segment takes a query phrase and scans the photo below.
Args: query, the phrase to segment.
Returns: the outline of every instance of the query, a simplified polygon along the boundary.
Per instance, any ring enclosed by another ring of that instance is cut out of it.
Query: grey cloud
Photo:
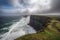
[[[10,1],[11,5],[13,5],[13,6],[17,6],[19,10],[14,9],[14,10],[12,9],[11,10],[9,9],[9,11],[6,10],[5,13],[4,10],[0,11],[0,14],[8,14],[8,15],[23,15],[24,14],[25,15],[25,14],[38,13],[40,14],[40,13],[44,13],[45,14],[45,13],[60,13],[60,0],[53,0],[51,1],[51,9],[42,11],[40,10],[40,7],[37,8],[37,6],[39,6],[39,5],[35,5],[35,4],[33,5],[33,3],[31,4],[32,1],[30,3],[28,0],[17,0],[15,1],[15,0],[12,0]],[[36,2],[36,4],[39,2]],[[31,12],[33,10],[33,12]],[[35,9],[36,11],[34,11]],[[11,2],[11,1],[13,1]],[[17,3],[16,2],[17,1]],[[19,8],[19,7],[21,7]],[[34,7],[36,7],[34,8]],[[19,2],[18,2],[19,1]],[[16,4],[15,3],[16,3]],[[18,5],[17,5],[18,4]],[[33,5],[33,6],[32,5]],[[36,9],[37,8],[37,9]],[[38,9],[38,10],[37,9]],[[13,10],[13,11],[12,10]],[[2,13],[3,12],[3,13]]]

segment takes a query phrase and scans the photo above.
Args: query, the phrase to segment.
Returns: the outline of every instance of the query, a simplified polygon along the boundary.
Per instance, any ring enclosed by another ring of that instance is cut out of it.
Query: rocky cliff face
[[[41,28],[45,30],[44,31],[33,34],[29,34],[18,38],[15,40],[60,40],[60,18],[58,17],[53,17],[49,16],[51,17],[48,17],[44,16],[46,17],[40,16],[31,16],[30,20],[30,24],[28,25],[30,25],[34,28],[36,29],[34,30],[39,30],[37,31],[42,30],[39,28],[43,27]],[[41,25],[42,25],[44,26],[40,26],[39,24],[41,23]],[[37,22],[35,22],[36,20]],[[40,23],[38,24],[36,23]],[[47,26],[46,24],[47,22]],[[45,18],[45,19],[44,20],[44,18]],[[39,20],[40,21],[38,21],[38,20]],[[46,26],[45,27],[45,25],[46,25]]]
[[[42,31],[46,26],[47,28],[48,21],[49,23],[50,18],[45,16],[39,16],[31,15],[30,20],[30,21],[29,25],[33,27],[36,31],[40,31],[41,30]]]

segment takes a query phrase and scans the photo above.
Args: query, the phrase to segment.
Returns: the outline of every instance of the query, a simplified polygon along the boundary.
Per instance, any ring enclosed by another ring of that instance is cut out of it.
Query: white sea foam
[[[0,40],[13,40],[19,37],[27,34],[36,33],[36,32],[31,26],[27,25],[29,22],[30,16],[26,17],[28,18],[23,18],[19,21],[10,26],[12,28],[9,30],[10,31],[2,35],[2,38]]]

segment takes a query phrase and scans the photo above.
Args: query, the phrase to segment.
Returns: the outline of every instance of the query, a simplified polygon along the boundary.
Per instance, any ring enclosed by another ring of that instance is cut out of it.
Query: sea
[[[5,33],[9,31],[10,26],[14,23],[20,20],[21,18],[21,16],[1,16],[0,19],[0,36]]]
[[[36,32],[31,26],[27,25],[29,21],[30,16],[26,17],[18,16],[0,16],[0,40],[13,40],[19,37],[27,34],[36,33]]]

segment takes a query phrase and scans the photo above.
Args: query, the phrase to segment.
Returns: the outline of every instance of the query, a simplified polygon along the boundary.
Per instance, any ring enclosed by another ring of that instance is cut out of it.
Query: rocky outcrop
[[[49,23],[50,18],[45,16],[41,16],[31,15],[30,20],[30,21],[29,25],[33,27],[36,31],[42,31],[46,26],[47,28],[48,21]]]

